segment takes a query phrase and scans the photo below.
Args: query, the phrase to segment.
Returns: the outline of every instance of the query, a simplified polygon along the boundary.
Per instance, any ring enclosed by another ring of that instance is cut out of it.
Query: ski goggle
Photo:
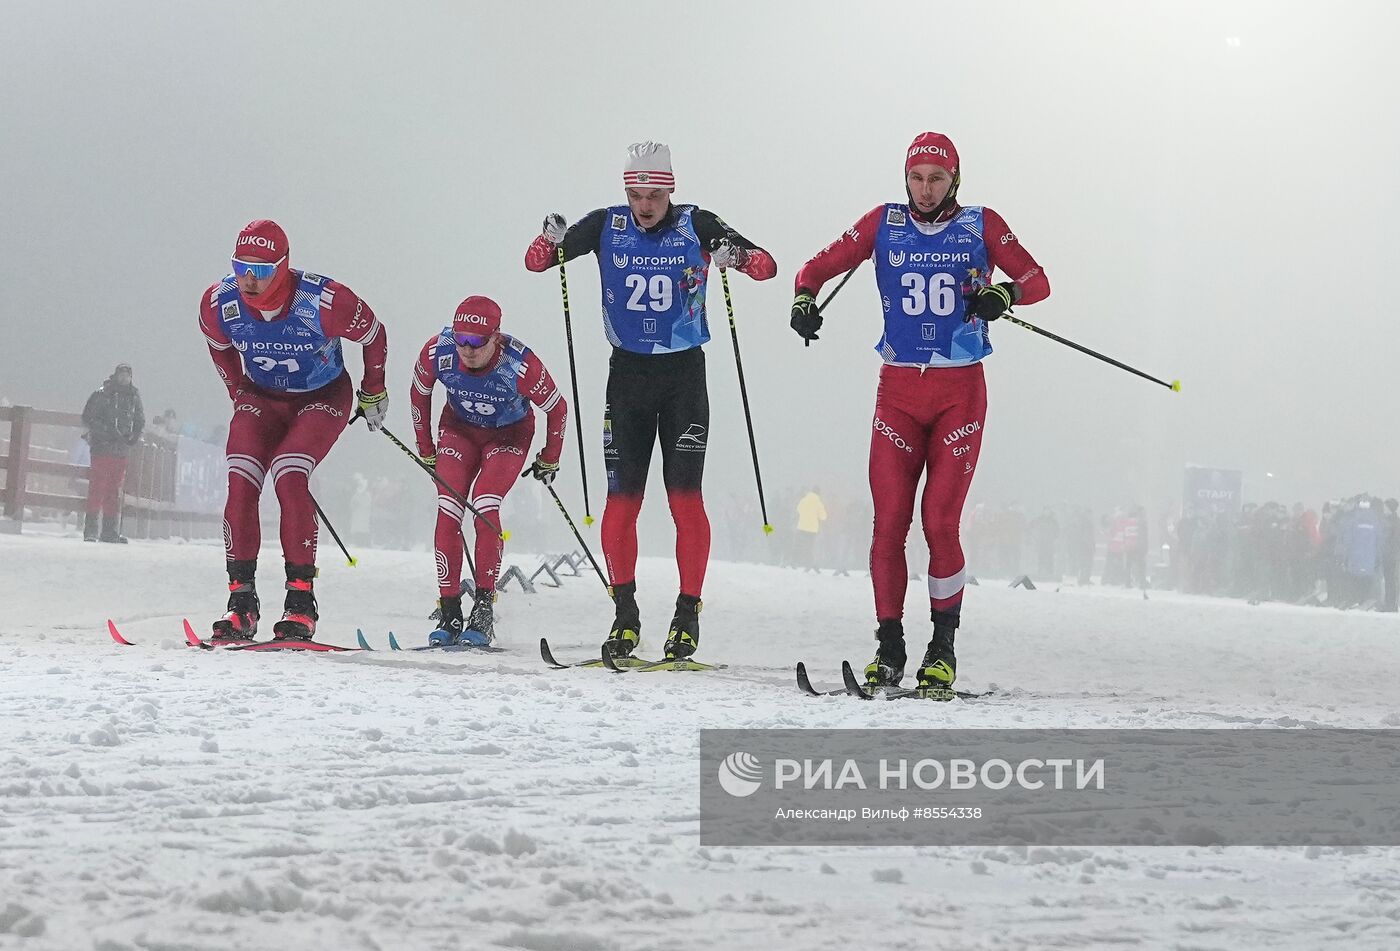
[[[276,262],[268,263],[243,261],[235,257],[231,260],[233,272],[236,278],[240,278],[249,273],[257,280],[268,280],[274,276],[278,267],[287,259],[285,255]]]
[[[459,347],[469,347],[475,349],[483,347],[489,342],[492,336],[491,334],[481,335],[454,333],[453,338],[456,343]]]

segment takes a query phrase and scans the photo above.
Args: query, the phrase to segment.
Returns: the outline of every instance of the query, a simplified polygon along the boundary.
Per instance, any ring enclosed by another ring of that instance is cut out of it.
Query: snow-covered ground
[[[545,669],[535,647],[544,633],[564,660],[595,652],[611,612],[592,575],[500,601],[498,631],[510,652],[491,656],[366,653],[310,656],[188,651],[179,618],[190,615],[201,632],[223,606],[220,547],[136,542],[125,548],[29,534],[0,538],[0,947],[65,949],[400,949],[823,948],[1016,949],[1112,947],[1238,949],[1400,948],[1400,864],[1390,849],[1048,848],[863,849],[705,848],[698,846],[697,730],[702,727],[1107,727],[1400,726],[1400,618],[1096,589],[972,587],[958,644],[961,686],[1001,685],[997,699],[962,704],[870,703],[802,697],[792,686],[792,663],[805,659],[815,680],[833,684],[841,658],[864,663],[872,647],[868,579],[716,563],[707,581],[702,657],[734,665],[724,672],[646,676]],[[435,592],[430,554],[366,551],[352,570],[325,549],[319,590],[323,639],[351,646],[357,625],[380,646],[389,630],[420,643]],[[654,656],[675,595],[674,566],[644,559],[639,578],[645,637]],[[263,556],[264,606],[275,616],[280,562],[272,550]],[[120,648],[103,631],[109,616],[138,647]],[[909,617],[924,616],[913,581]]]

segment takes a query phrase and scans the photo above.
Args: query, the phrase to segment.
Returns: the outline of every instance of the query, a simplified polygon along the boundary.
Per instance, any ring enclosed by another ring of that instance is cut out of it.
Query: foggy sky
[[[1183,385],[1178,396],[1005,323],[994,325],[985,441],[972,498],[1026,504],[1176,500],[1185,463],[1243,468],[1247,499],[1320,502],[1361,490],[1400,495],[1400,452],[1394,443],[1396,320],[1388,299],[1396,238],[1399,74],[1391,47],[1400,19],[1391,3],[1207,3],[619,3],[615,4],[11,2],[0,42],[0,262],[0,397],[74,413],[118,361],[132,362],[150,415],[173,406],[186,421],[225,422],[229,406],[196,325],[200,292],[227,271],[235,234],[250,218],[275,217],[289,233],[292,264],[346,282],[374,308],[390,333],[390,427],[407,439],[411,361],[467,294],[488,294],[503,304],[506,330],[530,343],[566,387],[568,375],[557,275],[526,273],[522,254],[550,210],[569,218],[624,200],[619,176],[626,144],[648,138],[671,144],[680,200],[710,208],[777,257],[779,277],[762,284],[730,275],[766,484],[863,495],[881,316],[870,267],[863,267],[830,307],[821,341],[806,349],[787,324],[795,270],[878,202],[903,199],[903,149],[923,129],[946,132],[962,154],[962,203],[995,207],[1049,274],[1053,296],[1019,316]],[[709,387],[713,414],[706,495],[754,492],[719,282],[710,295]],[[594,513],[601,510],[600,424],[608,348],[600,328],[597,269],[591,256],[568,267]],[[320,473],[411,472],[389,443],[357,429],[344,437]],[[577,505],[576,450],[571,429],[560,484]],[[359,348],[345,348],[358,382]]]

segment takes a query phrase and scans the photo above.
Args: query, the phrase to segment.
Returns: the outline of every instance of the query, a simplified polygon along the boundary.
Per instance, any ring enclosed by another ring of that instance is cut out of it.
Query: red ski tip
[[[196,633],[188,619],[183,619],[184,632],[187,645],[191,647],[202,648],[206,646]]]
[[[112,620],[108,618],[107,623],[107,629],[112,639],[117,643],[124,646],[136,646],[123,637]]]

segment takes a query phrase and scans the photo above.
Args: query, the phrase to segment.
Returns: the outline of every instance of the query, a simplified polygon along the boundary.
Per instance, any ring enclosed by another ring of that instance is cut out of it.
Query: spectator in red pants
[[[118,533],[121,511],[120,495],[130,449],[139,439],[145,424],[143,407],[139,392],[132,382],[132,367],[127,364],[119,364],[109,378],[89,398],[82,414],[91,450],[91,464],[84,531],[84,540],[126,544],[127,539]]]

